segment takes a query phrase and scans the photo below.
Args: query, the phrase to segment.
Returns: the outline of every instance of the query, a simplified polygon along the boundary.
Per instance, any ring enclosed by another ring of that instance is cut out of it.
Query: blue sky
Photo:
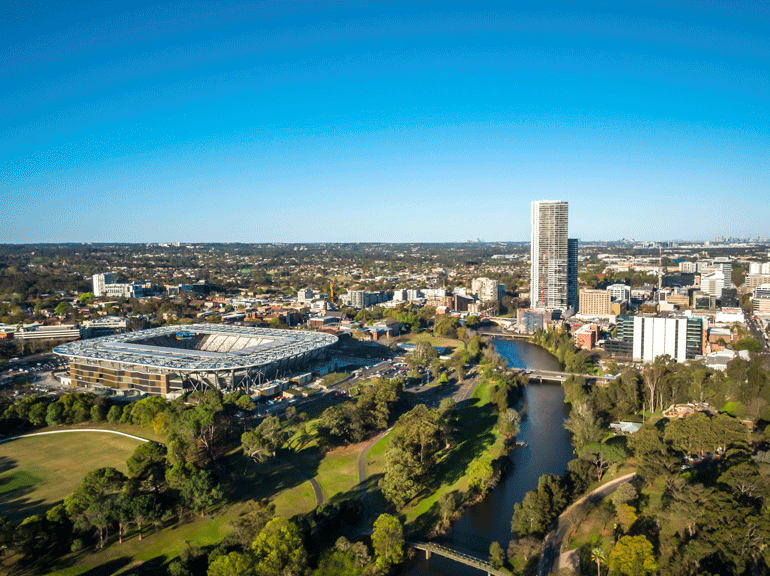
[[[280,242],[529,240],[531,200],[558,199],[570,202],[570,235],[583,239],[677,239],[770,234],[770,4],[758,2],[307,2],[193,2],[156,4],[140,2],[11,2],[0,10],[0,242]]]

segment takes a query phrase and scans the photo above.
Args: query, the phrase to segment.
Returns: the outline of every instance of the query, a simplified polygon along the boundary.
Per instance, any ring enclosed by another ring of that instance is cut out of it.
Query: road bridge
[[[489,563],[472,556],[455,551],[449,548],[432,543],[420,542],[407,542],[408,545],[416,549],[423,550],[426,556],[426,560],[430,558],[433,553],[471,567],[476,568],[487,573],[488,576],[507,576],[508,573],[494,568]]]

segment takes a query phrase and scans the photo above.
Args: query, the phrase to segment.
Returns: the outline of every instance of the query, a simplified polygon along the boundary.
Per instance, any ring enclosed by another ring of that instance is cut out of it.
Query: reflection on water
[[[550,473],[561,475],[572,456],[572,449],[568,432],[562,426],[568,414],[561,385],[537,384],[526,387],[523,402],[526,412],[519,439],[527,443],[527,447],[515,449],[509,456],[512,465],[500,483],[484,501],[471,509],[456,523],[448,534],[436,542],[480,558],[488,559],[490,543],[497,540],[505,551],[511,538],[510,527],[514,504],[522,501],[525,493],[535,488],[541,475]],[[521,368],[551,370],[560,370],[558,360],[547,351],[524,341],[496,341],[497,350],[511,365]],[[482,572],[434,555],[428,562],[419,551],[418,558],[404,568],[402,574],[410,576],[434,575],[477,576]]]

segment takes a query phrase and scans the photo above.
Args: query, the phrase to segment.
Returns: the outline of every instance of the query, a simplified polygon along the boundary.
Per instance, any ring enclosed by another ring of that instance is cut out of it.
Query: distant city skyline
[[[542,198],[560,198],[570,204],[570,236],[585,241],[633,238],[642,241],[712,240],[718,237],[770,236],[770,113],[770,5],[764,3],[654,2],[594,3],[568,2],[508,3],[340,2],[260,3],[244,2],[98,3],[88,0],[73,3],[39,2],[5,11],[0,29],[0,243],[69,242],[119,243],[164,242],[397,242],[528,241],[530,202]]]

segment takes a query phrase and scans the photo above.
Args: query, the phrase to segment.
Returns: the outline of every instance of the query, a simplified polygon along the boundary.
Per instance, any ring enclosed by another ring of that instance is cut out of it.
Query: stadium
[[[264,387],[271,379],[305,369],[313,362],[324,357],[328,348],[337,342],[337,337],[326,333],[210,324],[197,324],[186,326],[169,326],[67,343],[54,348],[55,353],[68,359],[72,386],[119,388],[165,396],[191,390],[200,390],[210,387],[225,391],[241,388],[249,393]]]

